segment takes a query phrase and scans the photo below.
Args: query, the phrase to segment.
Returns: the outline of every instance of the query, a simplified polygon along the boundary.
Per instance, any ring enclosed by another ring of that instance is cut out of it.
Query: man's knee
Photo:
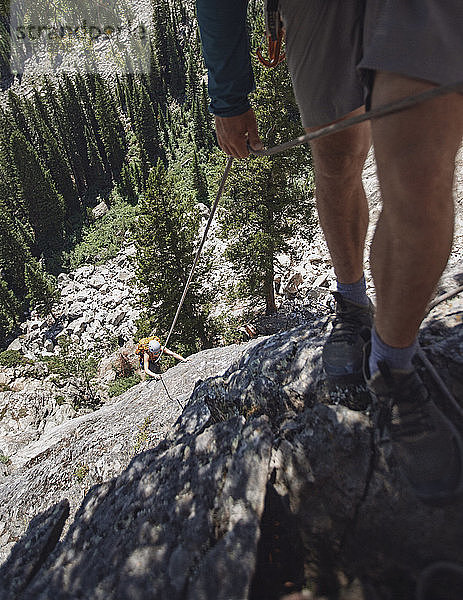
[[[348,129],[329,136],[312,141],[311,147],[316,177],[331,180],[348,181],[358,179],[361,175],[363,168],[371,143],[370,123],[362,123]]]
[[[375,121],[372,125],[378,171],[386,203],[402,203],[404,194],[408,197],[407,204],[412,207],[413,200],[423,206],[427,198],[432,199],[433,204],[440,199],[446,206],[451,196],[456,152],[460,146],[463,129],[463,99],[458,93],[424,102],[407,110]],[[425,82],[390,73],[377,73],[373,93],[373,106],[379,105],[422,92],[435,86]]]

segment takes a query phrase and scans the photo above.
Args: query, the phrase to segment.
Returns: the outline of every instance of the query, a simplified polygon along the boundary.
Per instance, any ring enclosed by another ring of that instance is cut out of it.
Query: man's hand
[[[255,150],[259,150],[263,147],[258,134],[257,125],[254,110],[250,109],[247,112],[241,115],[230,117],[215,117],[215,123],[217,136],[220,147],[228,156],[232,156],[236,158],[246,158],[249,154],[247,144],[249,143],[250,147]]]

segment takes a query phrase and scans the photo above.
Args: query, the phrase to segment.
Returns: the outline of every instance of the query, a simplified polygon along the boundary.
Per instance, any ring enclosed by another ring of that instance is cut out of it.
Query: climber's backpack
[[[143,358],[145,352],[149,354],[149,361],[154,360],[159,356],[149,351],[149,345],[150,341],[155,340],[161,343],[160,339],[156,336],[150,336],[141,339],[138,343],[137,347],[134,353],[139,356],[140,362],[141,363],[143,362]]]

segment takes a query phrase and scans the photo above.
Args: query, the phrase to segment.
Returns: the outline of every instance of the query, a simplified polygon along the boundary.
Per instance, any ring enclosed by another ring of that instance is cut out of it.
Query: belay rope
[[[260,150],[254,150],[248,146],[250,154],[258,156],[270,156],[309,142],[347,129],[360,123],[397,113],[429,100],[453,93],[463,93],[463,81],[455,83],[436,87],[416,95],[407,97],[372,109],[362,114],[342,120],[271,148]],[[160,360],[173,332],[205,243],[227,180],[234,158],[229,156],[226,164],[213,205],[189,274],[171,326],[165,344],[161,347],[161,352],[156,362]],[[440,389],[463,418],[463,410],[453,397],[420,347],[418,354],[424,365]],[[437,299],[429,305],[428,314],[436,306],[445,300],[463,291],[463,285],[461,287]],[[160,378],[169,399],[172,400],[161,374]],[[184,408],[180,401],[176,398],[177,403]]]
[[[161,359],[163,352],[169,341],[173,332],[179,315],[194,274],[195,269],[199,261],[203,247],[206,241],[209,230],[212,223],[230,171],[233,160],[233,158],[229,157],[213,204],[210,213],[200,244],[198,248],[180,300],[171,326],[167,336],[165,344],[161,348],[161,353],[155,362],[157,362]],[[160,379],[163,385],[169,399],[172,400],[161,374]],[[178,399],[175,399],[182,409],[184,408]]]

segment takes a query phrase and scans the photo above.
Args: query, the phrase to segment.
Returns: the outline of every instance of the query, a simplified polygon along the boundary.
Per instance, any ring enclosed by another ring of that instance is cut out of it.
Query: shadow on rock
[[[309,581],[313,594],[335,599],[348,598],[345,590],[355,583],[359,600],[412,600],[418,575],[435,561],[459,562],[463,529],[463,502],[439,510],[419,504],[400,478],[388,445],[378,445],[368,414],[330,403],[321,392],[321,349],[325,335],[319,322],[260,340],[222,375],[198,383],[171,436],[155,448],[137,456],[120,476],[89,491],[68,532],[21,596],[10,594],[8,600],[67,600],[85,598],[112,600],[188,599],[223,600],[271,600],[302,589]],[[16,577],[13,562],[8,581]]]

